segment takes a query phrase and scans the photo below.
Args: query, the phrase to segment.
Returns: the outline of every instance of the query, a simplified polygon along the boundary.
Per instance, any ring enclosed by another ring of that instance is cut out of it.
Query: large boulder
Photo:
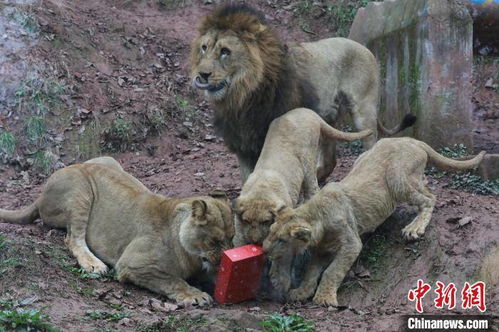
[[[408,133],[438,148],[463,142],[470,150],[473,146],[472,137],[471,100],[472,50],[472,20],[464,2],[455,0],[385,0],[387,1],[369,3],[367,7],[359,10],[351,28],[349,37],[367,46],[376,56],[380,64],[382,83],[380,117],[388,126],[395,126],[407,112],[412,112],[418,116],[418,122]]]

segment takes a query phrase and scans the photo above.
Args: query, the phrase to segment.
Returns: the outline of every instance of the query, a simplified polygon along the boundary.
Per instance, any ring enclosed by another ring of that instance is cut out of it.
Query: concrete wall
[[[349,37],[367,46],[375,55],[379,61],[382,81],[380,117],[387,126],[393,126],[399,122],[406,113],[411,112],[419,117],[415,127],[403,133],[411,135],[428,143],[436,148],[461,143],[472,149],[472,131],[473,127],[471,118],[472,106],[471,102],[472,48],[472,20],[465,6],[457,0],[389,0],[382,2],[373,2],[358,12],[350,31]]]

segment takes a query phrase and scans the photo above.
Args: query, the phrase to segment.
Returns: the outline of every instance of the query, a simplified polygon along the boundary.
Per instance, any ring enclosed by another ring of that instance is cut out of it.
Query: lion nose
[[[199,74],[204,81],[207,81],[209,77],[210,77],[212,73],[210,72],[208,73],[204,72],[200,72]]]

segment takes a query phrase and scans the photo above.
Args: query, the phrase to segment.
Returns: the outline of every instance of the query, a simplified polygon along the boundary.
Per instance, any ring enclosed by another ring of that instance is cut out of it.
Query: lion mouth
[[[201,82],[199,77],[200,76],[196,77],[194,81],[195,85],[198,89],[210,91],[208,92],[216,92],[221,90],[227,86],[228,86],[228,84],[227,80],[223,79],[220,83],[213,85],[215,84],[205,83]]]

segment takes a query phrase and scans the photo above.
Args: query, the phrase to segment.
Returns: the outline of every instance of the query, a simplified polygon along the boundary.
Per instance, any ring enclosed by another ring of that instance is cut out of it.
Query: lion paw
[[[109,270],[107,265],[101,261],[97,259],[89,259],[86,261],[81,264],[80,264],[84,270],[88,273],[93,273],[101,275],[106,274]]]
[[[290,301],[299,301],[299,302],[307,300],[308,298],[312,296],[313,292],[313,290],[305,289],[307,288],[301,288],[291,289],[288,294],[288,297]]]
[[[197,290],[193,291],[190,291],[183,294],[179,294],[176,296],[176,300],[179,305],[183,307],[193,306],[195,305],[199,306],[203,306],[208,305],[212,303],[212,297],[208,294],[204,292]]]
[[[408,225],[402,230],[402,235],[408,240],[416,240],[420,238],[424,233],[425,231],[425,227],[417,223],[412,223]]]
[[[313,302],[318,305],[329,307],[330,306],[337,307],[338,303],[336,294],[331,295],[331,294],[326,295],[324,294],[317,293],[313,298]]]

